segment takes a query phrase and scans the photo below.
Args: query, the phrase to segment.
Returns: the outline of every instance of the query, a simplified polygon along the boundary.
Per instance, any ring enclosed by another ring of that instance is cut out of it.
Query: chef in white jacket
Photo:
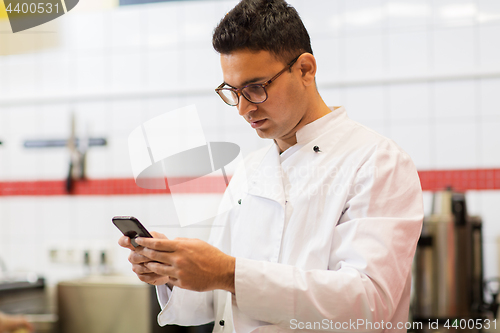
[[[216,90],[226,103],[234,106],[260,137],[274,140],[270,146],[253,153],[245,159],[244,167],[235,173],[228,187],[239,204],[216,218],[215,224],[225,226],[213,230],[208,243],[195,239],[169,239],[155,232],[153,238],[137,238],[138,248],[132,247],[127,237],[119,238],[120,245],[131,249],[130,262],[141,280],[156,285],[162,310],[158,317],[159,324],[198,325],[215,321],[214,332],[283,332],[306,331],[371,332],[405,332],[409,326],[408,319],[411,279],[411,265],[422,224],[423,212],[420,182],[414,165],[409,156],[392,141],[349,119],[343,107],[328,107],[320,97],[315,84],[316,63],[310,45],[309,37],[295,9],[282,0],[243,0],[223,18],[214,32],[213,46],[220,53],[224,82]]]

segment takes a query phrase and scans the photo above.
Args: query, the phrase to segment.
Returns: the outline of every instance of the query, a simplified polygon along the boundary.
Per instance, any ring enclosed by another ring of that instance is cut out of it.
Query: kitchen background
[[[118,247],[119,231],[110,223],[113,215],[135,215],[151,230],[160,230],[172,238],[179,235],[206,238],[209,228],[181,228],[172,221],[171,198],[166,194],[143,191],[134,185],[127,144],[130,132],[146,120],[184,106],[196,104],[207,141],[229,141],[240,145],[243,155],[270,142],[259,138],[234,108],[225,105],[213,91],[222,81],[219,58],[211,46],[212,29],[238,1],[178,1],[122,6],[112,1],[82,0],[71,12],[42,26],[13,34],[0,6],[0,258],[7,272],[34,272],[45,277],[49,285],[91,273],[111,272],[132,275],[126,251]],[[430,213],[432,190],[448,185],[441,177],[448,176],[466,192],[469,214],[482,216],[485,277],[499,276],[500,195],[500,1],[494,0],[289,0],[304,20],[318,64],[317,82],[320,93],[328,105],[344,105],[350,117],[392,139],[411,155],[423,178],[426,215]],[[66,147],[24,148],[26,140],[69,139],[74,116],[76,137],[105,138],[107,145],[90,147],[86,157],[86,182],[77,181],[72,194],[65,193],[71,151]],[[195,209],[205,209],[198,199],[208,194],[192,193]],[[84,266],[86,252],[91,263]],[[106,265],[100,264],[104,252]]]

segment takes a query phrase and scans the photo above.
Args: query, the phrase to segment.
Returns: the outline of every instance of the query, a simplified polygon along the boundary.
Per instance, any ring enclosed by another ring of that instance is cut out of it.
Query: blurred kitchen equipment
[[[496,317],[498,305],[496,298],[498,294],[498,286],[494,286],[496,279],[483,282],[482,239],[482,222],[480,216],[468,216],[466,207],[465,194],[454,192],[450,189],[445,191],[434,193],[431,215],[424,218],[422,233],[417,248],[414,263],[414,300],[411,311],[414,321],[421,321],[426,323],[430,320],[438,320],[444,322],[449,319],[483,319],[488,315]],[[485,290],[492,295],[492,303],[486,303],[484,297]]]
[[[105,138],[92,138],[88,137],[87,129],[85,129],[84,133],[79,139],[76,135],[76,118],[74,113],[71,114],[70,132],[70,136],[68,140],[63,139],[47,140],[27,140],[23,143],[25,148],[42,148],[67,147],[70,152],[69,170],[66,179],[66,192],[71,193],[74,186],[74,180],[81,180],[86,178],[85,170],[86,158],[89,147],[98,146],[104,146],[108,143]]]
[[[150,325],[149,312],[149,299],[148,286],[137,279],[132,277],[112,276],[91,276],[83,279],[60,282],[57,287],[59,326],[59,333],[127,333],[146,332]]]
[[[57,322],[57,316],[52,311],[47,293],[44,277],[39,277],[32,273],[24,274],[10,274],[4,274],[0,280],[0,311],[10,314],[23,315],[35,328],[37,333],[53,333]]]
[[[191,333],[212,332],[213,325],[207,325],[199,327],[187,327],[173,326],[160,327],[157,322],[157,316],[160,310],[157,299],[155,287],[142,282],[135,276],[110,276],[96,275],[76,280],[60,282],[57,287],[58,301],[59,333],[152,333],[167,332],[174,333],[178,332]]]

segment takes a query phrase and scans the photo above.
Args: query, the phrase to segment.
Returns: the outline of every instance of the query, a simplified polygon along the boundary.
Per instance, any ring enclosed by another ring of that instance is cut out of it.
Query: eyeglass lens
[[[260,85],[249,85],[241,90],[242,95],[251,102],[256,103],[260,103],[266,100],[266,93],[264,88]],[[235,91],[228,89],[222,89],[220,92],[223,98],[228,104],[233,105],[237,105],[239,101],[237,100],[239,99],[238,95]]]

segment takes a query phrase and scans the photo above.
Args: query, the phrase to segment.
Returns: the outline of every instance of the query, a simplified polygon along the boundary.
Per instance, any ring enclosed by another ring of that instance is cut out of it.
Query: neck
[[[309,107],[295,127],[289,136],[280,138],[275,140],[279,148],[281,153],[297,143],[296,134],[297,131],[306,125],[318,119],[331,112],[330,108],[326,104],[319,95],[313,106]]]

